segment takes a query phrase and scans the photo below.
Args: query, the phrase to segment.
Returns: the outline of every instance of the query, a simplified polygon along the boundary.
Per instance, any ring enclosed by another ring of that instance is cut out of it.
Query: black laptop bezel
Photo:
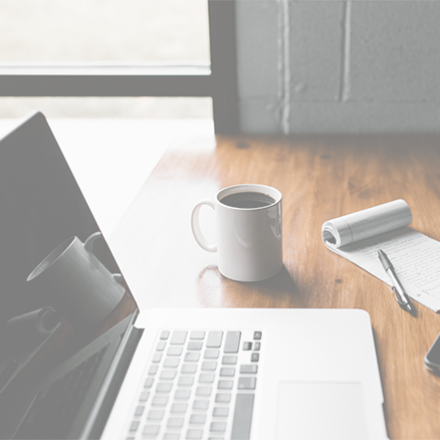
[[[9,318],[15,314],[48,305],[42,298],[31,297],[23,280],[29,269],[65,235],[76,235],[83,240],[93,233],[99,231],[99,227],[42,112],[34,112],[0,141],[0,193],[4,209],[13,199],[17,209],[4,210],[3,229],[12,237],[20,235],[15,247],[12,238],[9,244],[16,256],[15,264],[9,264],[7,252],[3,252],[3,273],[11,281],[3,289],[3,315],[0,323],[2,330]],[[131,301],[133,312],[101,335],[96,331],[87,332],[80,329],[73,329],[65,320],[58,331],[67,327],[69,336],[66,341],[78,349],[60,364],[57,357],[39,363],[40,373],[35,378],[20,374],[0,392],[0,431],[4,439],[20,439],[29,437],[23,428],[26,417],[33,409],[38,395],[84,362],[104,347],[107,348],[74,416],[64,434],[53,438],[70,440],[99,438],[142,332],[133,327],[138,311],[136,303],[125,281],[126,288],[125,301]],[[112,272],[121,272],[104,238],[100,244],[101,257]],[[47,213],[51,213],[53,208],[54,223],[62,224],[62,232],[52,231],[47,226]],[[25,268],[14,269],[24,248],[28,252]],[[50,351],[50,344],[57,340],[57,334],[38,352]],[[90,334],[99,335],[85,346],[78,341],[90,339]],[[14,286],[18,286],[18,297],[10,301]],[[34,232],[22,236],[19,232],[26,227]],[[46,218],[39,219],[36,214],[45,214]],[[31,219],[31,225],[22,226]],[[30,369],[28,364],[23,370]]]

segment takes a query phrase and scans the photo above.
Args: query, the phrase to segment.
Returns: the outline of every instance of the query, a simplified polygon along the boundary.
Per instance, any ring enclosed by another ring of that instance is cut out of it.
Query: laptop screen
[[[0,393],[20,371],[42,347],[53,360],[50,369],[78,351],[111,327],[136,312],[136,304],[125,282],[119,274],[119,269],[105,240],[99,233],[99,228],[51,131],[42,113],[36,113],[0,141]],[[63,356],[57,356],[56,350],[63,352]]]

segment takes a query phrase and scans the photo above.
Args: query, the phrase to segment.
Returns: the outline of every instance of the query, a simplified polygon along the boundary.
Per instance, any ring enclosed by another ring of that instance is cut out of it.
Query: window
[[[208,67],[210,59],[209,46],[208,0],[18,0],[2,0],[2,13],[0,17],[0,63],[59,63],[98,64],[111,66],[117,64],[140,65],[150,62],[203,64]]]
[[[238,118],[236,99],[235,56],[235,6],[234,1],[208,0],[82,0],[75,2],[68,0],[2,0],[2,14],[0,21],[0,96],[11,97],[212,97],[216,132],[236,132]],[[169,49],[168,38],[174,39],[183,50]],[[190,45],[182,33],[184,28],[196,44]],[[190,20],[183,18],[191,13],[196,14]],[[205,35],[205,44],[196,32]],[[171,31],[175,32],[173,37],[167,37]]]

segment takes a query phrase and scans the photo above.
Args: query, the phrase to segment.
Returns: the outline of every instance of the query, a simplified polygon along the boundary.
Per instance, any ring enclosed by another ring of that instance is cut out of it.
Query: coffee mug
[[[281,193],[274,188],[268,186],[255,184],[243,184],[224,188],[217,193],[214,200],[206,199],[199,202],[193,209],[191,223],[194,236],[197,242],[205,251],[218,252],[218,267],[221,274],[232,280],[248,282],[258,281],[269,278],[277,274],[282,269],[282,211],[281,207],[282,197]],[[217,243],[209,243],[201,231],[199,218],[200,210],[204,204],[215,210]]]
[[[37,291],[42,293],[49,304],[75,328],[89,328],[96,325],[109,315],[123,297],[125,291],[120,274],[111,274],[107,269],[92,252],[93,242],[101,236],[101,232],[95,232],[83,243],[75,236],[67,239],[38,264],[28,277],[27,280]]]

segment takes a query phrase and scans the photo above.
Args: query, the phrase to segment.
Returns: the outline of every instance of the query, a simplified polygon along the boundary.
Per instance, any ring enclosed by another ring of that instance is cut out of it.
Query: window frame
[[[213,110],[215,133],[229,135],[238,134],[240,130],[237,81],[235,0],[208,0],[209,28],[211,63],[203,64],[174,65],[153,63],[144,65],[108,64],[63,64],[43,65],[34,63],[4,64],[0,66],[0,97],[138,97],[142,96],[161,97],[211,97],[213,102]]]

